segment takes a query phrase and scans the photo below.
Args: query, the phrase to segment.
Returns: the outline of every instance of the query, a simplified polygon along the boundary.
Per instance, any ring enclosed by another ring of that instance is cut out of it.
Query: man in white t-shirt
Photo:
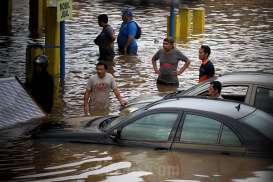
[[[110,91],[113,91],[116,97],[119,101],[121,106],[125,106],[127,103],[121,98],[119,90],[113,77],[110,73],[107,73],[107,65],[102,62],[98,62],[96,66],[97,74],[90,77],[87,84],[86,90],[84,96],[84,113],[88,116],[90,112],[93,115],[105,115],[109,113],[110,99]]]

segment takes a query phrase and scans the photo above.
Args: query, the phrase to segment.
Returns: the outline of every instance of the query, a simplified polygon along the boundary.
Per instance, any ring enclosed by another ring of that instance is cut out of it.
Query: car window
[[[269,113],[273,114],[273,89],[262,88],[258,87],[256,91],[256,94],[255,101],[254,105],[258,108]]]
[[[145,108],[140,108],[142,109],[139,109],[135,111],[134,111],[128,115],[122,115],[118,117],[114,118],[116,119],[111,120],[111,122],[104,123],[101,129],[105,130],[109,130],[118,125],[122,122],[123,122],[133,117],[134,117],[139,114],[143,113],[143,112]]]
[[[188,96],[186,95],[192,96],[199,95],[205,91],[207,91],[210,84],[208,83],[210,82],[202,82],[204,83],[200,83],[192,87],[187,90],[185,90],[185,91],[178,94],[178,96],[186,96],[184,95]]]
[[[182,131],[180,139],[182,141],[187,141],[197,143],[201,143],[216,144],[217,142],[218,136],[220,129],[221,123],[216,120],[209,118],[201,116],[195,115],[187,114],[184,120]]]
[[[178,116],[178,113],[154,113],[156,114],[147,115],[122,128],[121,133],[121,139],[132,140],[139,140],[158,141],[167,141],[169,137],[169,135]]]
[[[234,145],[238,146],[242,144],[241,143],[239,139],[235,133],[230,129],[228,127],[224,126],[223,129],[221,137],[220,144],[227,145]]]
[[[256,111],[245,117],[240,119],[243,123],[247,123],[246,124],[251,126],[272,140],[273,140],[273,118],[271,115],[260,110],[256,110]]]
[[[244,102],[247,94],[248,88],[247,86],[237,86],[225,85],[227,86],[223,86],[222,89],[221,94],[224,99],[228,99],[238,101]],[[197,94],[196,92],[196,95],[203,96],[208,96],[208,90],[209,84],[205,85],[204,85],[202,89],[201,88]]]
[[[244,102],[247,94],[248,88],[247,86],[223,86],[222,89],[221,94],[223,98],[233,100]]]

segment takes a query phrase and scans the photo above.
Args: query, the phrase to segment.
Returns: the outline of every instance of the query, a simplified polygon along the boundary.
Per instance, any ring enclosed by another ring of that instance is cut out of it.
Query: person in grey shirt
[[[174,43],[173,39],[167,38],[166,37],[163,41],[163,48],[158,51],[157,52],[153,57],[152,60],[153,70],[154,68],[155,73],[159,75],[157,81],[158,84],[170,85],[177,86],[179,85],[178,77],[177,76],[182,74],[189,66],[191,62],[183,53],[174,47]],[[183,66],[178,71],[178,62],[181,61],[185,62]],[[156,61],[159,60],[160,62],[160,68],[158,69]]]
[[[113,91],[116,97],[119,101],[121,106],[126,106],[127,102],[123,100],[120,94],[119,90],[113,77],[111,74],[106,72],[108,66],[104,63],[100,62],[96,65],[97,74],[90,77],[87,84],[86,90],[84,96],[84,111],[85,115],[106,115],[109,113],[110,99],[110,91]]]
[[[101,61],[112,61],[114,58],[114,46],[115,34],[114,30],[108,23],[108,17],[106,14],[102,14],[98,16],[98,23],[100,27],[104,27],[103,28],[101,32],[96,38],[95,41],[94,39],[95,44],[99,46],[99,56],[98,60]]]

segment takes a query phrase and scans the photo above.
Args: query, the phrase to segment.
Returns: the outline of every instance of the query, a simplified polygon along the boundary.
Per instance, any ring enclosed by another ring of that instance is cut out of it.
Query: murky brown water
[[[2,136],[0,152],[0,181],[12,180],[17,181],[94,181],[213,181],[273,181],[273,161],[260,159],[253,159],[216,155],[210,155],[155,151],[147,149],[126,148],[81,144],[47,143],[23,138],[19,140],[7,142]],[[273,0],[229,1],[216,0],[212,1],[205,0],[187,4],[191,7],[206,7],[206,29],[204,34],[189,37],[189,41],[177,44],[178,48],[186,54],[192,61],[192,65],[184,74],[179,77],[181,89],[185,89],[195,84],[198,77],[199,62],[198,57],[198,49],[202,43],[211,45],[212,51],[211,57],[215,65],[217,75],[230,71],[262,71],[273,72],[273,61],[272,57],[273,47]],[[110,24],[118,31],[120,21],[120,11],[125,5],[123,1],[81,0],[74,0],[73,7],[73,19],[67,22],[66,31],[66,56],[67,60],[65,90],[63,97],[64,107],[55,109],[56,113],[53,117],[68,117],[74,115],[82,115],[83,96],[84,90],[88,77],[95,72],[95,65],[98,54],[98,48],[94,45],[93,40],[99,31],[96,18],[99,13],[109,13]],[[122,95],[128,100],[145,93],[155,93],[159,91],[155,84],[156,76],[153,72],[150,60],[152,56],[162,44],[162,40],[166,34],[166,17],[169,13],[169,8],[166,1],[144,1],[127,1],[135,10],[136,18],[143,30],[143,34],[139,42],[139,54],[137,58],[133,57],[116,56],[115,62],[111,67],[110,71],[115,77],[120,87]],[[14,11],[12,36],[0,36],[0,77],[17,76],[23,81],[25,77],[25,49],[29,41],[37,41],[28,37],[28,0],[14,0]],[[112,111],[116,114],[119,106],[113,97],[112,102]]]
[[[42,143],[30,141],[27,143],[18,143],[17,147],[22,149],[22,151],[9,151],[13,155],[5,156],[6,160],[1,165],[1,171],[9,169],[9,173],[0,176],[1,178],[10,177],[16,181],[179,181],[183,182],[200,181],[270,181],[272,178],[272,161],[216,155],[194,154],[174,152],[155,151],[147,149],[133,148],[125,148],[109,146],[82,144]],[[30,147],[26,151],[25,147]]]

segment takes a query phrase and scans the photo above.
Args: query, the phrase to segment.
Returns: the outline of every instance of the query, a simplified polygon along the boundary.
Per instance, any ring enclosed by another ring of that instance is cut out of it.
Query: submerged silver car
[[[60,128],[39,132],[35,137],[56,141],[58,140],[70,142],[79,142],[122,146],[143,147],[147,147],[159,150],[178,150],[193,152],[209,152],[221,154],[233,155],[273,157],[273,116],[253,107],[242,103],[220,99],[210,99],[194,97],[182,97],[180,98],[162,100],[144,107],[134,112],[127,116],[111,116],[91,118],[85,118],[85,121],[77,121],[76,117],[70,124],[77,123],[81,123],[81,126],[67,126]]]
[[[221,94],[224,99],[234,100],[237,101],[244,102],[271,114],[273,114],[273,74],[269,73],[253,72],[237,72],[235,73],[230,73],[217,77],[211,79],[196,85],[188,89],[189,90],[179,91],[167,94],[162,93],[151,95],[144,95],[130,101],[128,106],[121,111],[121,114],[127,114],[144,106],[150,103],[157,101],[161,99],[176,98],[183,96],[208,96],[208,91],[207,91],[211,81],[216,80],[221,82],[223,87]]]

